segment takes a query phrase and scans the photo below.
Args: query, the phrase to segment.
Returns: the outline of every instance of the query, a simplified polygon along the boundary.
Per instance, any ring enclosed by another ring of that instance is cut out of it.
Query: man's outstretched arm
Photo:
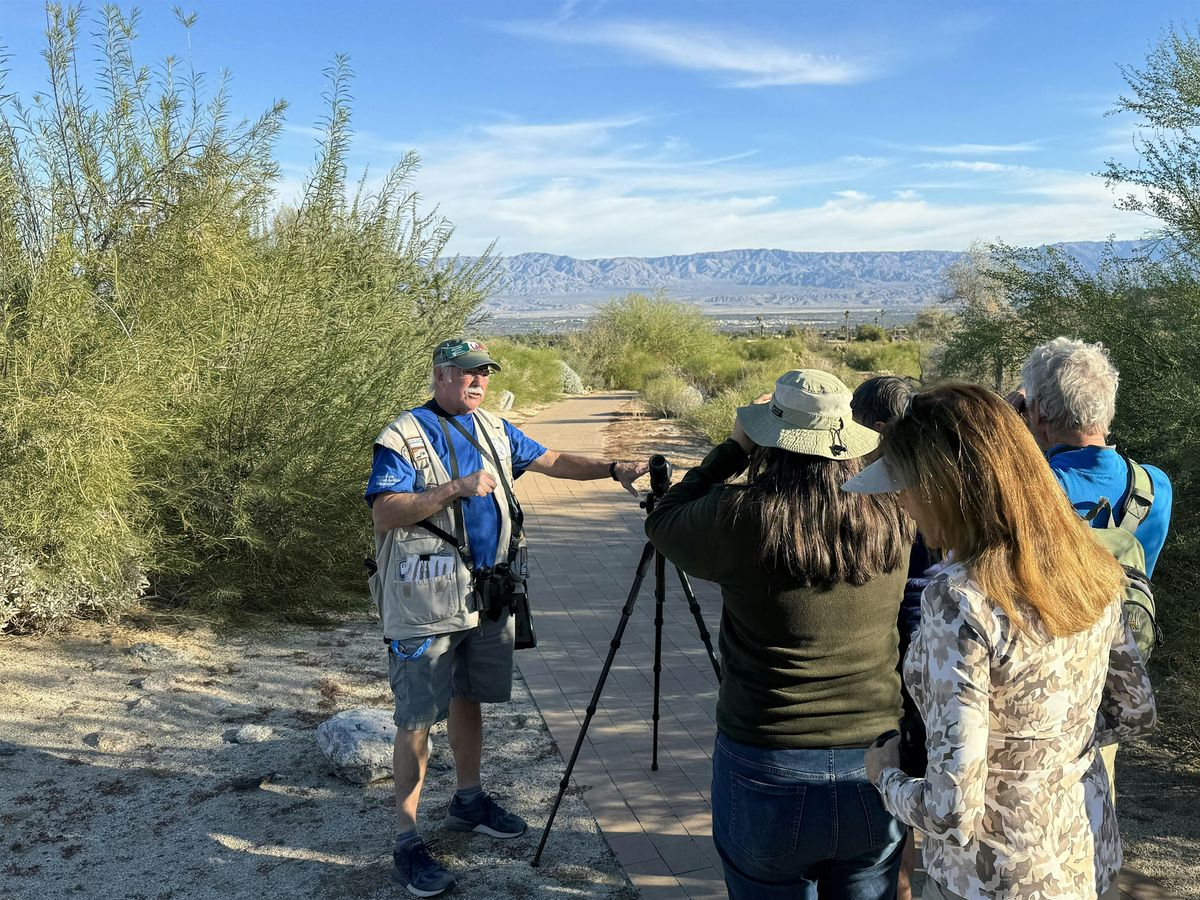
[[[593,480],[610,477],[611,460],[547,449],[544,453],[528,465],[527,470],[553,477],[574,480]],[[634,481],[648,472],[648,462],[617,462],[615,468],[616,478],[624,488],[632,494],[636,495],[636,490],[632,487]]]

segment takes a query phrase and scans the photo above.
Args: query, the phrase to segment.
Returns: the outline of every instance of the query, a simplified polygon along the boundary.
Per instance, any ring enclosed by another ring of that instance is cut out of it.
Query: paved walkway
[[[628,624],[573,776],[615,853],[645,898],[725,897],[719,860],[711,839],[709,787],[717,683],[673,569],[668,567],[668,593],[664,611],[659,770],[650,772],[654,629],[653,566]],[[526,515],[531,563],[531,589],[539,647],[516,654],[518,664],[565,759],[569,757],[630,589],[644,543],[643,513],[635,499],[611,481],[575,482],[530,475],[516,482]],[[605,394],[569,400],[551,406],[521,427],[531,436],[552,448],[603,456],[602,429],[627,396]],[[715,644],[720,606],[718,589],[699,581],[694,586]],[[544,854],[548,860],[557,852],[553,830]]]
[[[581,790],[610,845],[644,898],[726,898],[719,858],[712,841],[709,790],[717,682],[672,568],[668,566],[663,635],[659,770],[650,771],[654,628],[653,572],[651,568],[628,625],[573,774],[573,788]],[[572,482],[531,475],[516,482],[525,513],[531,563],[531,591],[539,646],[517,654],[517,663],[565,760],[569,757],[621,615],[644,543],[644,514],[635,500],[612,481]],[[525,432],[551,448],[605,457],[601,431],[631,394],[597,394],[556,403],[522,426]],[[1163,887],[1128,869],[1122,873],[1122,897],[1132,900],[1171,900]],[[714,646],[719,624],[720,594],[714,584],[693,582]],[[550,861],[559,851],[553,829],[543,856]]]

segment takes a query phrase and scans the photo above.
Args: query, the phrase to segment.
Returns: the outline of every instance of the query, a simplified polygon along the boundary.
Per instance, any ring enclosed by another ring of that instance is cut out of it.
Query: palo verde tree
[[[326,116],[307,187],[294,207],[281,204],[274,148],[286,107],[280,100],[255,119],[233,121],[226,81],[209,93],[187,59],[169,57],[153,69],[134,59],[138,15],[107,6],[90,24],[80,7],[47,6],[48,91],[25,99],[0,90],[0,475],[0,629],[46,627],[75,614],[115,614],[144,592],[204,607],[294,610],[335,601],[356,584],[368,527],[360,493],[374,434],[389,415],[421,396],[431,347],[474,315],[488,287],[492,266],[488,254],[467,266],[442,258],[451,228],[434,214],[422,213],[412,183],[418,160],[409,155],[378,182],[348,186],[345,160],[350,141],[350,70],[341,58],[330,68]],[[93,84],[81,76],[80,35],[89,25],[101,59]]]

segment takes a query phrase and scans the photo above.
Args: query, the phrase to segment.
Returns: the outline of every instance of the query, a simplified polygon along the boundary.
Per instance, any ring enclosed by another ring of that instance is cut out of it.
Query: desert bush
[[[858,325],[855,330],[854,339],[857,342],[886,342],[890,340],[890,336],[885,328],[876,324],[864,323]]]
[[[563,360],[559,359],[558,363],[560,374],[560,389],[562,393],[569,394],[580,394],[585,393],[586,387],[580,375]]]
[[[921,347],[914,341],[897,341],[895,342],[854,342],[844,348],[844,361],[846,365],[860,373],[888,373],[918,378],[922,370]]]
[[[640,392],[641,400],[650,412],[662,418],[681,418],[700,407],[704,401],[702,394],[697,388],[679,375],[665,374],[649,380]]]
[[[661,297],[649,297],[634,294],[612,302],[602,308],[583,331],[573,336],[572,350],[581,372],[592,382],[606,387],[638,390],[651,378],[676,370],[701,387],[707,389],[726,379],[736,378],[741,362],[731,350],[729,339],[717,333],[712,323],[696,308]]]
[[[736,409],[750,402],[757,394],[747,396],[745,391],[725,389],[714,396],[700,406],[688,413],[683,419],[686,424],[712,444],[718,444],[729,438]]]
[[[562,380],[561,361],[553,350],[543,347],[523,346],[504,339],[488,339],[487,345],[492,357],[501,364],[502,370],[492,375],[489,381],[487,400],[490,407],[499,402],[500,394],[506,390],[511,391],[519,403],[543,403],[557,398],[561,394]]]
[[[73,614],[116,615],[148,582],[155,597],[207,608],[289,610],[363,597],[359,560],[369,534],[361,497],[373,436],[395,413],[423,397],[433,345],[461,329],[483,299],[491,273],[490,258],[465,267],[439,260],[451,230],[442,220],[419,212],[410,181],[418,160],[408,156],[372,191],[347,191],[345,159],[349,144],[348,69],[343,60],[332,66],[323,134],[303,198],[295,208],[269,216],[279,172],[272,155],[285,107],[278,103],[255,121],[230,125],[226,84],[203,97],[200,77],[168,59],[156,77],[132,64],[136,21],[107,6],[97,23],[103,87],[91,94],[74,73],[82,12],[50,6],[46,56],[53,92],[31,107],[0,89],[0,439],[0,530],[5,536],[0,589],[0,629],[47,627]]]

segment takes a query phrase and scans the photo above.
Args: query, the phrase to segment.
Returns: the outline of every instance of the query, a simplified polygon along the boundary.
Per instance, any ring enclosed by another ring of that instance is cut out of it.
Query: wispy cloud
[[[975,161],[954,160],[938,162],[917,164],[917,168],[937,170],[951,170],[986,173],[1030,171],[1027,167],[986,161]]]
[[[925,153],[947,155],[981,155],[1034,152],[1043,149],[1041,140],[1002,144],[963,143],[943,145],[922,145],[910,148]]]
[[[748,34],[739,34],[730,29],[721,29],[659,21],[608,21],[568,22],[560,19],[549,23],[511,22],[499,25],[506,32],[559,43],[590,45],[613,49],[648,62],[686,70],[723,73],[730,76],[727,86],[743,88],[796,85],[840,85],[861,82],[876,75],[875,68],[864,59],[849,59],[836,54],[804,52]]]
[[[771,246],[802,250],[961,249],[973,240],[1001,238],[1018,244],[1138,236],[1145,227],[1143,218],[1113,209],[1113,198],[1100,179],[1084,173],[967,159],[941,160],[901,168],[893,158],[846,155],[799,165],[771,165],[751,148],[717,157],[701,157],[686,143],[663,137],[665,119],[645,112],[558,122],[529,122],[512,119],[484,123],[433,141],[402,141],[362,134],[355,141],[355,158],[372,160],[372,172],[387,170],[374,162],[415,146],[424,161],[415,184],[457,227],[451,250],[474,255],[496,240],[503,255],[536,250],[586,257],[658,255],[751,246]]]

